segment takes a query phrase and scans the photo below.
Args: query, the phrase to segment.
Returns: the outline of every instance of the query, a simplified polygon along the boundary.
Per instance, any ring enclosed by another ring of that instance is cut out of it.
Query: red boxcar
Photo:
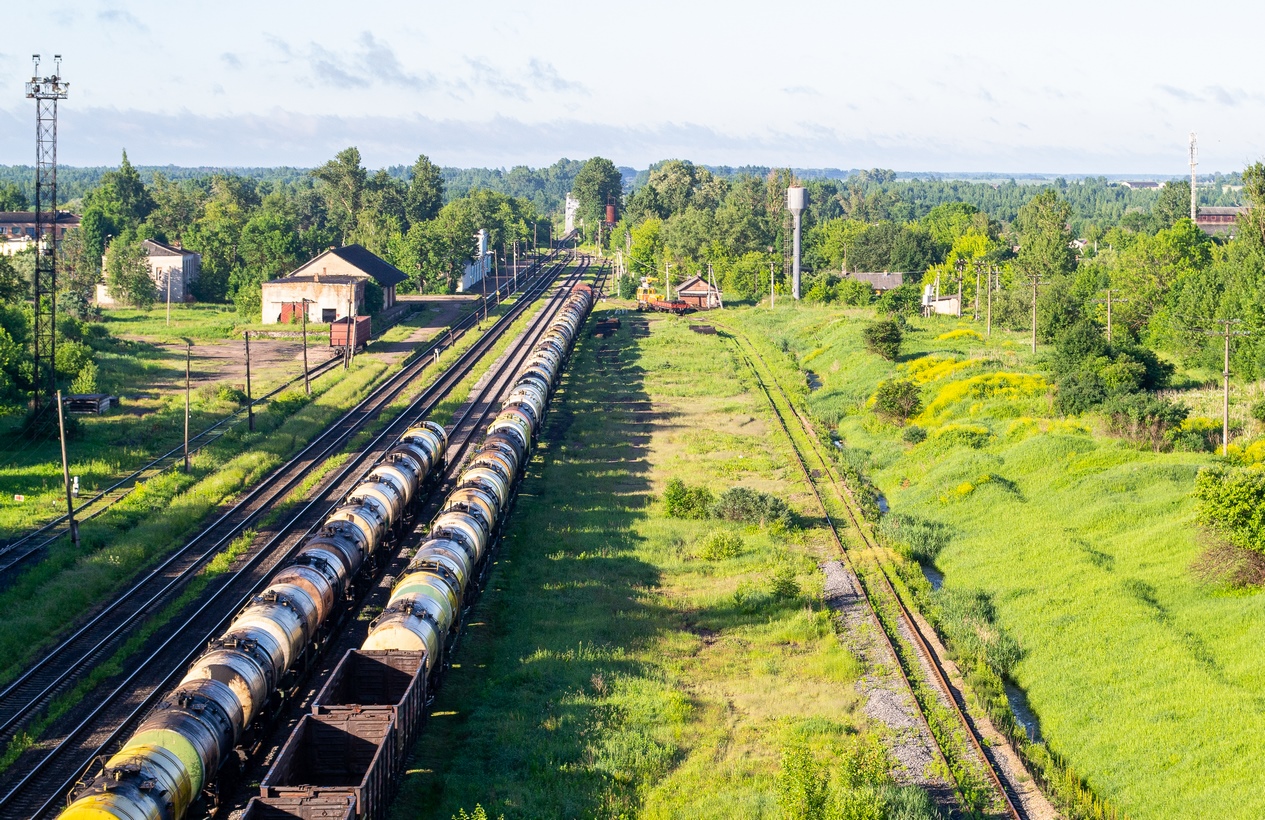
[[[348,343],[350,323],[348,319],[344,318],[332,322],[330,328],[330,348],[345,348]],[[355,349],[362,349],[369,343],[371,335],[371,319],[367,317],[355,316],[354,341]]]

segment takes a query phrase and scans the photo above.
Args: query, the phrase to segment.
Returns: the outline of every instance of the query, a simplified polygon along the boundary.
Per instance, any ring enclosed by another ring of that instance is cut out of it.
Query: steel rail
[[[68,532],[67,515],[63,514],[0,547],[0,584],[7,583],[20,566]],[[99,501],[108,494],[130,482],[134,482],[145,472],[151,470],[164,461],[170,460],[170,464],[154,473],[159,474],[174,464],[177,456],[183,458],[183,444],[154,459],[83,502],[74,510],[80,522],[92,519],[101,514],[130,494],[135,484],[97,509],[81,516],[81,512]],[[495,287],[492,293],[480,297],[475,310],[448,328],[441,331],[436,340],[446,336],[451,339],[453,333],[459,330],[463,332],[476,321],[481,310],[486,315],[488,298],[494,298],[497,304],[513,292],[513,282],[508,280]],[[250,410],[295,384],[305,376],[299,375],[237,410],[190,438],[190,443],[208,435],[227,423],[238,421]],[[343,358],[333,356],[308,371],[307,378],[316,378],[332,369]],[[55,528],[58,529],[46,539],[11,558],[4,558],[32,539]],[[538,258],[520,275],[528,278],[546,261],[552,260],[558,254],[556,249],[548,254],[547,259]],[[188,451],[191,456],[220,437],[216,435]]]
[[[225,584],[200,605],[195,612],[183,617],[181,625],[158,646],[149,650],[145,659],[107,695],[42,759],[0,800],[0,812],[9,806],[51,766],[69,745],[68,741],[98,726],[101,714],[133,693],[133,684],[147,672],[152,671],[167,650],[176,651],[190,639],[189,629],[220,612],[214,608],[216,604],[231,603],[215,626],[192,644],[192,649],[169,667],[170,671],[159,683],[151,688],[138,706],[128,714],[104,743],[74,766],[74,773],[51,791],[44,803],[30,816],[37,817],[47,812],[81,776],[85,769],[123,735],[162,696],[169,685],[203,649],[206,643],[222,630],[246,601],[266,585],[270,572],[265,572],[246,594],[229,601],[233,584]],[[327,492],[307,502],[291,521],[297,520],[321,506],[331,488],[337,488],[351,476],[382,443],[400,427],[426,415],[467,375],[532,300],[522,299],[498,323],[508,319],[495,339],[489,334],[481,338],[479,345],[464,352],[463,359],[445,372],[440,380],[430,386],[352,459],[342,466],[336,476],[326,482]],[[247,564],[234,571],[234,578],[243,578],[271,558],[277,547],[295,535],[288,526],[282,526]],[[298,551],[303,541],[302,536],[268,568],[277,567]],[[536,293],[547,288],[555,275],[536,282]],[[342,491],[327,505],[325,512],[334,508],[346,494]],[[324,515],[315,517],[307,532],[316,529]]]
[[[992,761],[985,752],[973,723],[963,711],[941,666],[938,655],[932,650],[920,627],[891,583],[882,561],[877,558],[878,546],[866,532],[852,508],[855,501],[849,492],[843,494],[830,466],[814,446],[813,453],[825,469],[851,523],[868,547],[875,551],[879,574],[884,586],[897,605],[899,615],[909,630],[918,651],[923,654],[939,688],[951,706],[995,788],[1004,802],[1008,816],[1017,820],[1025,820],[1025,816],[1016,805]],[[868,606],[878,619],[878,609],[863,577],[857,570],[805,462],[802,454],[757,368],[738,343],[739,353],[743,356],[774,411],[776,417],[791,444],[794,456],[825,517],[839,551],[857,579]],[[743,338],[750,350],[771,375],[771,379],[789,408],[794,412],[804,434],[812,439],[814,435],[758,351]],[[879,629],[897,660],[902,676],[913,697],[914,691],[912,682],[900,663],[894,642],[884,629]],[[947,762],[922,708],[914,696],[914,702],[942,761]],[[739,335],[726,327],[731,337],[737,342]]]
[[[183,443],[157,457],[84,500],[74,510],[77,522],[81,523],[96,517],[123,499],[135,488],[135,484],[97,508],[85,514],[84,512],[111,493],[140,478],[147,472],[154,471],[154,475],[160,474],[183,458],[184,447]],[[61,515],[5,544],[0,550],[0,575],[7,574],[33,554],[66,534],[68,528],[59,530],[46,539],[15,558],[5,558],[31,540],[67,523],[67,514]],[[232,422],[239,421],[248,409],[244,406],[190,437],[190,456],[217,440],[224,434],[210,436]],[[308,378],[316,378],[328,371],[342,359],[336,356],[323,361],[309,371]],[[301,374],[250,403],[255,406],[282,392],[304,378]]]
[[[170,597],[227,544],[303,479],[307,470],[297,471],[282,482],[273,481],[279,473],[297,465],[323,444],[321,451],[311,458],[311,466],[329,456],[363,425],[370,415],[389,403],[431,359],[424,354],[418,356],[412,366],[417,367],[411,374],[404,368],[331,425],[324,433],[262,481],[213,524],[203,530],[56,646],[0,692],[0,739],[4,739],[71,678],[91,661],[98,658],[130,627],[144,615],[155,610],[161,601]],[[124,612],[115,627],[72,660],[67,659],[76,643],[93,637],[92,630],[145,591],[182,560],[187,560],[194,548],[223,528],[225,520],[236,510],[243,510],[265,495],[265,502],[234,524],[208,548],[196,556],[192,562],[142,602],[136,602],[130,612]],[[477,353],[488,349],[513,322],[502,317],[471,350]],[[549,282],[540,280],[538,271],[536,277],[524,279],[524,286],[530,288],[520,301],[524,309]],[[55,662],[61,667],[47,684],[40,672]],[[352,418],[372,402],[379,406],[358,419]],[[340,430],[340,424],[351,419],[352,425]],[[18,703],[15,697],[25,691],[24,699]],[[32,695],[29,690],[42,686]]]

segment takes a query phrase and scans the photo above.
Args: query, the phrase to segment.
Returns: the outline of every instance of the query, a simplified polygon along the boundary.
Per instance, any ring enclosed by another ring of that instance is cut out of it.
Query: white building
[[[569,234],[576,229],[576,218],[580,204],[578,200],[574,198],[572,194],[568,192],[565,199],[565,226],[564,231]]]
[[[142,248],[146,254],[149,277],[153,281],[159,302],[181,303],[194,301],[190,286],[200,276],[201,255],[181,248],[179,244],[168,244],[152,239],[142,241]],[[95,302],[102,307],[113,307],[118,305],[110,296],[107,285],[97,284]]]

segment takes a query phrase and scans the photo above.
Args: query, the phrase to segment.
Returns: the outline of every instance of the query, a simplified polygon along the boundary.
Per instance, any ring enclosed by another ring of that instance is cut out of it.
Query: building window
[[[321,314],[321,321],[326,324],[334,322],[337,317],[336,309],[322,309]]]

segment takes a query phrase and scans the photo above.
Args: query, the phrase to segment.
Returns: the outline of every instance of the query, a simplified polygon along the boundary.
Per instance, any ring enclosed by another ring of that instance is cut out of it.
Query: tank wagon
[[[427,683],[440,668],[446,645],[457,630],[462,602],[500,528],[564,362],[595,300],[591,286],[577,285],[520,370],[503,405],[434,521],[358,654],[373,659],[393,658],[411,673],[410,683],[396,688],[379,684],[367,703],[350,704],[327,688],[285,746],[248,809],[248,817],[379,818],[420,719]],[[346,497],[299,552],[238,615],[224,634],[195,662],[172,694],[157,706],[97,776],[77,789],[61,820],[180,820],[286,686],[359,573],[408,519],[411,508],[441,471],[449,440],[441,425],[425,422],[410,429]],[[313,756],[312,739],[341,738],[347,749],[376,750],[371,754],[346,755],[334,766],[327,755]],[[292,783],[329,776],[329,783]],[[341,666],[351,669],[356,663],[346,658]]]
[[[321,640],[333,616],[351,595],[354,580],[409,520],[414,503],[442,476],[448,440],[443,426],[427,421],[410,428],[332,511],[315,534],[304,543],[293,560],[271,577],[269,585],[243,608],[223,634],[194,662],[174,691],[150,713],[120,751],[106,761],[103,772],[76,790],[71,803],[60,816],[69,820],[179,820],[214,779],[221,766],[283,700],[282,695],[311,656],[313,644]]]
[[[351,802],[355,819],[374,820],[383,816],[420,722],[433,683],[459,630],[460,614],[487,567],[486,556],[498,537],[563,364],[595,300],[591,287],[577,286],[517,374],[497,417],[487,426],[481,448],[473,454],[408,565],[397,579],[386,607],[373,624],[360,650],[349,650],[301,723],[283,747],[247,809],[245,820],[270,817],[272,811],[302,804],[307,817],[337,816]]]

